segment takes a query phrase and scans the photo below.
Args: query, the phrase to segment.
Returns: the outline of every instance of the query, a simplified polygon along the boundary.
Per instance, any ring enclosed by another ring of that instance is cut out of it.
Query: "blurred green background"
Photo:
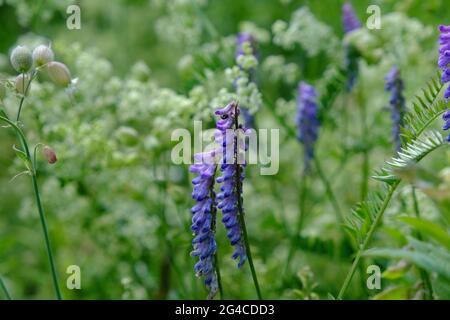
[[[0,0],[0,73],[4,79],[15,76],[7,55],[16,44],[36,45],[51,42],[57,60],[65,62],[78,82],[73,100],[62,90],[41,77],[33,85],[24,109],[22,121],[32,145],[40,142],[51,145],[56,151],[59,161],[53,167],[39,160],[39,180],[64,295],[68,299],[205,299],[206,293],[202,281],[194,276],[190,229],[191,185],[187,165],[173,165],[170,160],[172,130],[178,128],[193,129],[193,119],[204,120],[204,126],[213,127],[213,109],[226,98],[221,89],[234,90],[224,70],[234,66],[235,36],[240,31],[251,32],[258,41],[259,63],[256,80],[263,99],[255,118],[260,128],[280,128],[280,170],[276,176],[260,176],[258,166],[248,166],[244,199],[253,254],[264,297],[275,299],[303,299],[326,298],[337,293],[350,266],[351,253],[321,182],[313,171],[306,197],[307,216],[300,234],[294,234],[304,156],[301,145],[287,133],[287,128],[295,129],[296,84],[303,79],[323,89],[343,59],[341,8],[343,1],[245,0],[240,1],[198,0],[71,1],[63,0]],[[360,80],[353,95],[339,90],[320,132],[316,153],[346,216],[361,198],[361,150],[370,150],[370,172],[393,155],[390,115],[386,108],[389,99],[383,88],[385,75],[394,64],[400,67],[405,83],[408,108],[413,95],[436,73],[438,25],[449,23],[450,9],[446,0],[352,1],[357,14],[364,23],[369,14],[365,10],[371,3],[381,7],[381,30],[366,30],[352,39],[368,59],[361,62]],[[12,132],[2,128],[0,134],[0,273],[14,298],[32,299],[53,298],[53,290],[39,222],[28,176],[10,179],[22,170],[11,146],[16,143]],[[247,299],[256,298],[248,266],[236,270],[223,226],[219,224],[217,234],[225,298]],[[411,213],[410,186],[404,185],[387,211],[387,222],[374,240],[378,245],[400,247],[411,230],[391,216]],[[383,289],[398,285],[409,288],[399,297],[411,299],[418,273],[411,270],[397,279],[383,279]],[[358,272],[347,295],[351,299],[368,299],[382,290],[365,290],[365,276]],[[440,216],[440,209],[423,193],[418,193],[424,217],[448,227]],[[444,149],[428,158],[423,165],[437,174],[445,171],[449,158],[448,150]],[[81,266],[82,290],[65,289],[66,269],[70,265]],[[66,7],[76,3],[81,9],[81,30],[68,30]],[[285,44],[276,41],[276,20],[286,21],[292,33]],[[366,106],[369,135],[361,136],[359,109],[362,102]],[[292,237],[298,238],[296,254],[288,271],[283,273]],[[4,102],[8,111],[17,110],[18,98],[10,92]],[[308,27],[295,29],[297,9],[301,11]],[[375,261],[384,270],[397,261],[379,259]],[[374,260],[366,258],[363,265],[370,265]]]

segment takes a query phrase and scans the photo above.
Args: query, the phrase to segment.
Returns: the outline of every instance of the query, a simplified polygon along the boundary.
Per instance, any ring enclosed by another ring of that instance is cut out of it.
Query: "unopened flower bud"
[[[49,164],[53,164],[57,162],[57,159],[56,154],[53,149],[48,146],[45,146],[43,149],[43,153],[45,158]]]
[[[31,51],[25,46],[17,46],[12,52],[10,58],[11,63],[14,69],[19,72],[22,73],[29,71],[32,66],[33,61]]]
[[[24,95],[28,85],[28,90],[29,88],[29,76],[25,74],[19,74],[15,79],[15,88],[17,92],[23,95]]]
[[[32,54],[32,56],[33,60],[36,65],[37,66],[41,66],[53,61],[54,57],[54,54],[50,47],[49,47],[45,45],[39,45],[39,46],[35,48]]]
[[[62,63],[53,61],[48,63],[46,69],[49,76],[52,81],[57,84],[66,87],[71,83],[71,77],[69,69]]]

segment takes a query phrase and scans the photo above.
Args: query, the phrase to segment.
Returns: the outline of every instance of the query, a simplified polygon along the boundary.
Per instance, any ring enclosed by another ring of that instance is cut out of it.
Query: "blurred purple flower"
[[[317,94],[313,86],[309,85],[302,81],[299,86],[297,106],[297,122],[298,132],[297,137],[299,141],[303,143],[304,147],[304,154],[305,170],[309,169],[311,160],[314,156],[314,146],[318,136],[318,132],[320,124],[318,119],[317,100],[316,102]]]
[[[342,22],[344,29],[344,33],[348,33],[352,31],[361,27],[362,25],[355,12],[351,4],[352,3],[346,2],[342,7]]]
[[[235,250],[232,256],[234,260],[239,258],[238,267],[241,267],[247,259],[239,217],[242,206],[242,182],[244,178],[244,174],[243,170],[244,164],[238,163],[240,149],[242,147],[238,137],[238,130],[246,130],[242,128],[236,128],[237,120],[240,110],[234,101],[225,107],[216,111],[216,115],[220,117],[217,123],[218,132],[216,136],[216,141],[219,142],[223,149],[223,157],[220,169],[222,174],[215,181],[221,184],[220,193],[217,194],[218,203],[217,207],[222,210],[223,216],[222,220],[227,230],[227,236]]]
[[[405,110],[405,99],[403,95],[404,84],[400,76],[400,72],[398,68],[394,66],[386,76],[385,79],[385,90],[391,93],[391,96],[389,102],[391,109],[391,117],[393,124],[392,133],[396,148],[398,152],[402,147],[400,136],[401,132],[401,128],[403,124],[403,117]]]
[[[444,84],[450,82],[450,70],[449,66],[450,62],[450,26],[441,25],[439,28],[440,33],[439,42],[440,46],[439,47],[439,53],[438,66],[442,69],[442,73],[441,82]],[[445,122],[443,126],[443,130],[448,130],[450,127],[450,111],[446,111],[443,116]],[[444,94],[445,99],[450,99],[450,87],[447,88]],[[446,140],[450,142],[450,135],[448,135]]]
[[[214,235],[213,216],[216,210],[216,204],[214,198],[214,177],[216,169],[216,165],[214,162],[215,154],[215,150],[202,153],[194,155],[195,162],[190,168],[190,172],[198,175],[192,180],[193,186],[192,196],[197,202],[191,210],[192,214],[192,224],[191,228],[194,234],[194,238],[192,242],[194,250],[191,254],[199,259],[194,268],[195,272],[197,276],[204,276],[204,282],[206,286],[210,291],[208,297],[211,298],[215,295],[218,289],[217,277],[214,266],[214,256],[216,252],[216,243]]]
[[[358,54],[355,49],[346,44],[344,46],[344,66],[348,74],[347,85],[347,90],[351,91],[355,83],[358,73],[359,69],[358,64]],[[351,4],[347,2],[342,7],[342,22],[345,34],[349,33],[357,29],[361,28],[361,23],[356,14]]]

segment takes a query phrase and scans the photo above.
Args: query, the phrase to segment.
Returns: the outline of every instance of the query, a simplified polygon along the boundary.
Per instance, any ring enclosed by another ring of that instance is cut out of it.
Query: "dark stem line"
[[[219,292],[220,301],[224,299],[223,290],[221,279],[221,275],[219,265],[219,260],[217,252],[216,252],[214,256],[214,265],[217,277]]]
[[[49,263],[50,263],[52,276],[56,294],[58,300],[62,300],[62,297],[58,281],[56,268],[52,251],[51,246],[49,235],[48,228],[45,216],[41,202],[37,181],[37,178],[34,171],[31,176],[35,197],[36,203],[38,208],[41,224],[43,230],[45,242],[47,250]]]
[[[25,73],[22,74],[22,82],[23,94],[20,100],[18,111],[16,119],[16,122],[19,122],[22,108],[25,100],[26,94],[27,94],[32,81],[35,75],[35,71],[32,72],[30,76],[30,78],[25,89]]]
[[[336,198],[332,189],[331,185],[327,179],[321,167],[318,157],[314,157],[314,163],[318,174],[325,188],[325,191],[332,205],[339,223],[343,224],[344,222],[344,218],[338,202]]]
[[[432,283],[431,282],[430,277],[427,271],[422,268],[418,268],[425,290],[426,294],[425,295],[425,299],[428,300],[433,300],[434,298]],[[420,211],[415,188],[413,185],[411,190],[412,194],[413,204],[415,214],[417,218],[420,218]],[[420,231],[416,231],[416,235],[419,240],[423,240],[423,237]]]
[[[360,85],[357,96],[360,109],[361,136],[362,140],[363,147],[362,154],[362,165],[361,170],[362,170],[361,193],[361,201],[364,201],[367,196],[368,192],[369,174],[370,167],[369,160],[369,151],[366,144],[367,139],[368,135],[367,114],[367,109],[365,104],[363,100],[363,85],[361,80]]]
[[[307,175],[303,169],[301,172],[299,191],[298,198],[299,196],[298,205],[298,214],[297,221],[295,225],[295,229],[293,234],[291,238],[291,243],[286,262],[285,267],[284,274],[288,274],[286,273],[289,272],[290,265],[295,255],[296,251],[296,247],[297,239],[300,235],[300,234],[305,216],[306,191],[307,189]]]
[[[211,206],[211,214],[212,216],[211,229],[214,235],[216,231],[217,219],[217,209],[215,205],[216,201],[216,199],[214,189],[215,179],[212,179],[211,185],[210,188],[210,197],[212,201]],[[220,300],[223,300],[223,289],[221,281],[221,277],[219,261],[218,254],[218,246],[216,242],[216,251],[214,254],[214,268],[216,273],[218,285]],[[217,169],[217,166],[215,166],[213,177],[215,177]]]
[[[4,283],[2,278],[0,276],[0,286],[2,289],[5,295],[7,300],[12,300],[12,298],[5,284]]]
[[[17,124],[6,118],[0,115],[0,119],[12,126],[18,136],[21,143],[25,151],[26,156],[31,166],[31,171],[30,173],[32,181],[32,185],[35,196],[36,204],[38,211],[44,236],[45,243],[48,257],[51,269],[53,283],[55,288],[56,295],[58,300],[62,299],[58,281],[57,274],[50,242],[48,229],[46,220],[44,212],[41,201],[37,180],[36,172],[26,139],[24,134]]]
[[[382,205],[379,211],[376,216],[374,221],[371,225],[364,240],[360,245],[359,249],[355,257],[350,270],[349,271],[339,292],[337,299],[341,300],[349,286],[358,266],[363,252],[367,247],[370,242],[375,231],[377,227],[381,221],[385,211],[391,199],[393,194],[400,182],[398,179],[394,184],[390,186],[388,194],[384,200]]]
[[[248,237],[244,214],[243,206],[242,191],[241,166],[242,165],[238,164],[239,154],[238,140],[236,136],[238,130],[240,129],[238,119],[239,115],[238,110],[238,105],[236,102],[235,109],[235,114],[234,123],[235,127],[234,148],[234,164],[236,167],[235,181],[236,187],[235,189],[237,200],[238,217],[242,230],[242,234],[244,239],[244,243],[250,269],[257,294],[259,300],[263,300],[261,293],[259,284],[253,261],[251,250]]]

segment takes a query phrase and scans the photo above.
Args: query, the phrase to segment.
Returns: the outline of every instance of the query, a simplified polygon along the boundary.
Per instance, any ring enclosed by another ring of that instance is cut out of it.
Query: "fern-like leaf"
[[[433,121],[441,115],[448,108],[448,103],[443,99],[438,97],[443,86],[441,83],[439,73],[435,76],[434,76],[422,90],[422,96],[417,95],[412,103],[413,107],[404,116],[404,126],[402,129],[402,137],[405,144],[407,144],[418,138]]]
[[[428,154],[444,144],[444,138],[438,131],[429,131],[422,137],[409,143],[399,152],[397,156],[386,162],[382,168],[372,177],[375,179],[390,184],[401,178],[396,176],[396,172],[407,169],[411,165],[416,163],[423,159]]]

